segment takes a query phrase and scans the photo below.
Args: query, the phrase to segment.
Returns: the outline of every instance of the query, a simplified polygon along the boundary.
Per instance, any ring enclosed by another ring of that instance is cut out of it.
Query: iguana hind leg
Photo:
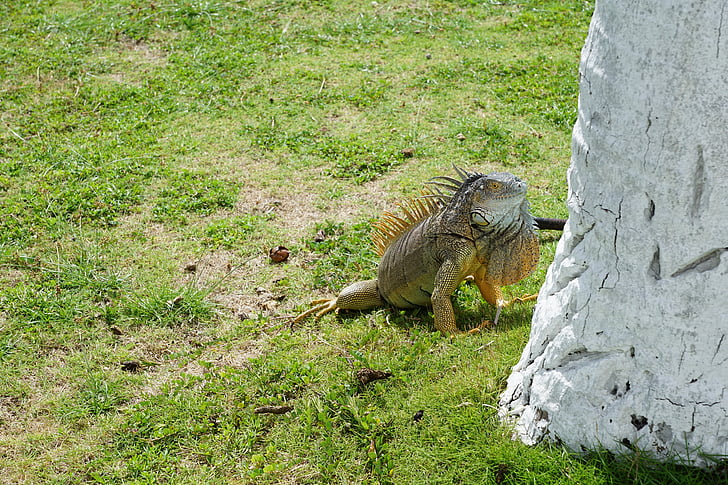
[[[365,310],[383,306],[385,303],[379,294],[377,279],[371,279],[354,283],[343,289],[336,299],[325,299],[315,300],[311,302],[312,308],[300,314],[290,324],[295,325],[310,315],[315,313],[315,320],[329,312],[340,309]]]

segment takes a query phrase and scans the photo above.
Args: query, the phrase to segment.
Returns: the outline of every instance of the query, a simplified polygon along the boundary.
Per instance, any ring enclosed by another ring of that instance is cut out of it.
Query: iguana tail
[[[536,217],[535,220],[537,229],[542,230],[559,230],[563,231],[567,219],[543,218]]]

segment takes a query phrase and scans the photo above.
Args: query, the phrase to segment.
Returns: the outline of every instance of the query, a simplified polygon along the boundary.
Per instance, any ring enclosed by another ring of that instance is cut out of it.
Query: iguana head
[[[505,172],[495,172],[487,175],[474,174],[471,181],[465,181],[463,185],[464,190],[463,199],[470,202],[469,217],[471,225],[478,226],[488,226],[515,219],[520,215],[522,207],[528,212],[528,204],[526,200],[527,184],[512,174]]]
[[[438,187],[438,198],[447,203],[445,211],[449,213],[451,222],[457,221],[461,224],[467,219],[469,225],[475,230],[489,233],[495,230],[502,230],[515,223],[522,223],[533,224],[526,198],[527,184],[511,173],[505,172],[495,172],[488,174],[466,172],[456,167],[456,171],[460,175],[461,180],[448,177],[436,177],[431,182],[434,186],[445,188],[450,194],[443,193]]]

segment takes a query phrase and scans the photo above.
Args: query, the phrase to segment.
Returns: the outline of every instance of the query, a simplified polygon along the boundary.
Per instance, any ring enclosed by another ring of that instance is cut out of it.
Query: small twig
[[[288,20],[288,21],[282,30],[282,35],[286,35],[290,26],[292,22],[292,18]]]
[[[295,318],[296,315],[280,315],[276,316],[272,316],[266,317],[270,320],[280,320],[291,319]]]
[[[257,254],[234,266],[231,266],[230,269],[204,292],[206,296],[210,294],[214,291],[236,271],[245,265],[261,256]]]
[[[322,80],[320,87],[317,93],[317,95],[320,95],[323,90],[325,86],[326,80],[325,76]]]
[[[316,340],[337,350],[342,353],[350,354],[349,353],[346,349],[342,348],[344,347],[339,347],[329,342],[319,335],[318,334]]]
[[[475,348],[475,352],[478,352],[483,350],[487,348],[495,342],[496,341],[492,340],[486,344],[483,345],[476,349]]]
[[[289,405],[281,405],[277,406],[273,405],[264,405],[266,406],[261,406],[254,409],[254,414],[274,414],[279,415],[287,413],[293,410],[293,406]]]
[[[6,125],[7,129],[15,136],[19,139],[24,142],[26,142],[28,141],[10,127]]]
[[[411,134],[411,141],[412,145],[416,145],[419,128],[420,117],[424,96],[424,95],[419,98],[417,105],[417,109],[414,120],[413,127]]]

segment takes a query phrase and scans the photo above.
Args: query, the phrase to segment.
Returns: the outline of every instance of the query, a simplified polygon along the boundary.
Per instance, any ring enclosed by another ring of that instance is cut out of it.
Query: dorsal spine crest
[[[373,223],[372,241],[376,254],[381,257],[392,242],[424,219],[438,212],[444,207],[439,194],[427,189],[422,189],[420,196],[405,200],[397,205],[401,215],[393,212],[385,211],[377,222]]]
[[[433,178],[427,182],[428,186],[421,190],[420,196],[406,200],[398,205],[399,210],[403,215],[398,215],[392,212],[384,212],[378,221],[372,224],[373,228],[372,240],[376,254],[381,257],[392,242],[424,219],[442,210],[452,201],[455,194],[472,178],[483,175],[478,173],[472,173],[452,165],[460,180],[450,177],[442,176]]]

